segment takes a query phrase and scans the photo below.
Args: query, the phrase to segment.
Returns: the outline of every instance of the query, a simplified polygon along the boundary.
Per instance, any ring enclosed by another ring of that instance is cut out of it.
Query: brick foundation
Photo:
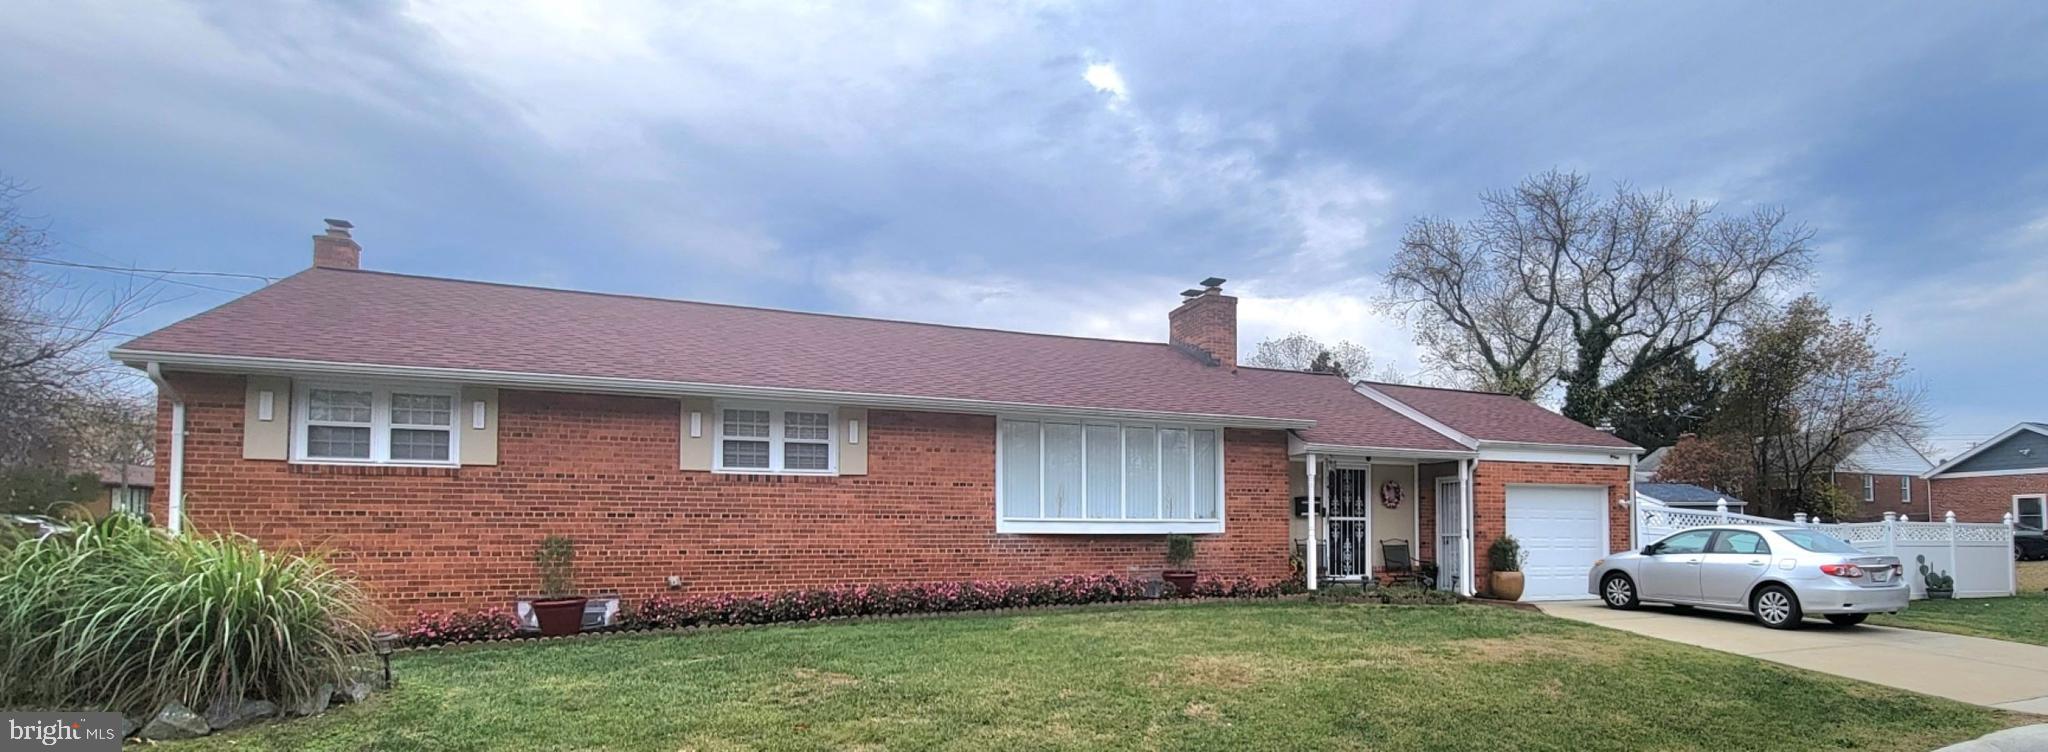
[[[243,459],[241,451],[244,387],[242,377],[173,373],[169,381],[187,399],[186,514],[194,530],[244,533],[271,547],[325,549],[333,563],[358,576],[376,601],[401,619],[416,609],[503,606],[538,586],[532,553],[542,536],[560,533],[577,539],[577,586],[588,593],[619,593],[630,602],[659,593],[743,592],[832,584],[1045,577],[1069,574],[1155,572],[1162,567],[1162,536],[999,535],[994,533],[994,418],[985,416],[874,410],[868,419],[869,475],[822,478],[726,475],[678,470],[680,420],[675,400],[506,390],[500,394],[499,465],[440,469],[317,466]],[[1226,534],[1201,537],[1195,566],[1205,573],[1280,579],[1288,574],[1288,467],[1284,432],[1230,429],[1226,433]],[[163,520],[168,501],[168,462],[160,462],[152,513]],[[169,402],[159,404],[158,457],[169,457]],[[673,574],[685,583],[673,592],[664,583]]]

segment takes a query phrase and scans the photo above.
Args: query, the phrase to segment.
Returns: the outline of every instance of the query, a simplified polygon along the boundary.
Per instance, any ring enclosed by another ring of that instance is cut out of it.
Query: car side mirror
[[[1656,546],[1653,544],[1644,547],[1641,551],[1641,555],[1647,556],[1656,555]]]

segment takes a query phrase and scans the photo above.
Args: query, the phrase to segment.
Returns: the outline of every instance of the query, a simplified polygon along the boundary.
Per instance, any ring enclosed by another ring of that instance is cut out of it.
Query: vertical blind
[[[1004,419],[999,423],[997,483],[1003,517],[1013,519],[1108,520],[1150,521],[1165,520],[1218,520],[1221,512],[1221,434],[1213,428],[1086,421]]]

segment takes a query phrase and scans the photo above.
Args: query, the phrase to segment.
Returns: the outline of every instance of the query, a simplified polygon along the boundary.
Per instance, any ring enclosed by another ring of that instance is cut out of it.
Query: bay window
[[[457,433],[454,429],[455,388],[429,385],[301,384],[296,391],[292,458],[299,462],[426,465],[455,465],[457,458]]]
[[[773,474],[831,474],[837,471],[837,450],[834,439],[834,411],[824,407],[784,405],[721,403],[714,412],[716,440],[713,470],[719,472]]]
[[[998,423],[997,460],[998,532],[1149,533],[1172,532],[1222,532],[1222,431],[1215,427],[1075,419],[1002,418]]]

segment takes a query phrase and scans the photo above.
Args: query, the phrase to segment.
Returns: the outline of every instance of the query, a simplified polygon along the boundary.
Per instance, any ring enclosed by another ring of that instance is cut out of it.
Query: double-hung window
[[[1004,418],[998,424],[997,503],[997,532],[1098,534],[1107,533],[1222,532],[1223,526],[1222,431],[1216,427],[1074,419]]]
[[[303,384],[297,389],[293,458],[300,462],[426,465],[454,465],[458,458],[454,418],[456,397],[454,388],[435,386],[396,386],[353,384]]]
[[[716,445],[714,471],[739,473],[831,474],[837,471],[837,450],[834,438],[834,411],[826,407],[761,404],[721,403],[716,410]]]
[[[1900,476],[1901,504],[1909,504],[1912,502],[1912,476]]]
[[[1875,483],[1874,476],[1870,474],[1864,474],[1862,477],[1862,500],[1865,502],[1873,502],[1875,498]]]
[[[2048,522],[2048,498],[2041,495],[2023,495],[2014,497],[2014,524],[2033,530],[2042,530],[2044,522]]]

